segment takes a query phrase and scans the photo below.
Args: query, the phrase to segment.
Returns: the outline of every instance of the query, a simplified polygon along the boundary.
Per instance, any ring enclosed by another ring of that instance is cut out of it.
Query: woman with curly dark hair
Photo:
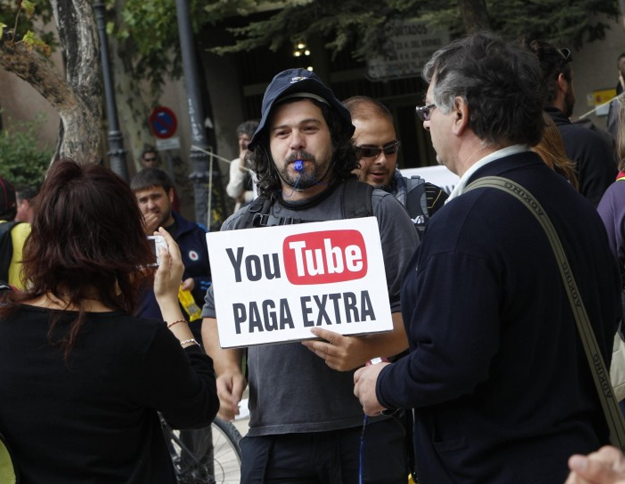
[[[198,345],[180,311],[177,295],[183,269],[178,246],[164,229],[158,229],[169,250],[160,249],[162,261],[154,276],[154,289],[165,321],[133,318],[140,282],[153,274],[153,254],[142,228],[142,218],[134,195],[126,183],[105,167],[93,164],[81,166],[71,161],[59,161],[52,166],[35,202],[35,215],[30,236],[25,245],[23,264],[27,290],[12,294],[0,309],[0,430],[12,449],[23,482],[104,483],[176,483],[172,465],[161,431],[157,410],[174,428],[194,428],[209,425],[218,410],[213,364]]]

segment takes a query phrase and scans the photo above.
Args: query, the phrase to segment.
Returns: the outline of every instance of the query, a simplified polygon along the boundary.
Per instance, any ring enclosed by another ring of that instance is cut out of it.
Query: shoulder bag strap
[[[528,208],[544,229],[556,257],[563,282],[567,292],[576,323],[584,348],[594,381],[609,428],[612,443],[625,452],[625,423],[611,384],[609,373],[600,351],[586,311],[559,237],[547,214],[533,195],[520,185],[502,177],[491,176],[479,179],[469,185],[465,191],[477,188],[493,188],[501,190],[515,197]]]

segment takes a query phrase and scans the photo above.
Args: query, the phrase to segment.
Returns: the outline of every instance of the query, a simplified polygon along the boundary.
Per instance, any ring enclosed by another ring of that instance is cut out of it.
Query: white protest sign
[[[206,234],[210,260],[220,344],[224,348],[301,340],[315,337],[309,330],[314,327],[321,327],[346,335],[360,334],[393,330],[378,224],[375,217],[362,218],[218,232]]]

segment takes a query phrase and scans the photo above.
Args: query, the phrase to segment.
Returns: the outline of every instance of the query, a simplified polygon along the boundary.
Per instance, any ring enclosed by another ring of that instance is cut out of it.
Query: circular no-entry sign
[[[153,133],[157,138],[164,139],[172,137],[176,131],[177,125],[177,118],[172,110],[163,106],[155,107],[149,118],[149,123]]]

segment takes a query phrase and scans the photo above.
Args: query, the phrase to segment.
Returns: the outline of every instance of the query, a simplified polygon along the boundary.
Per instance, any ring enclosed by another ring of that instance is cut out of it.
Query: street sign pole
[[[165,151],[167,160],[167,170],[173,181],[175,178],[173,166],[174,166],[171,150],[180,150],[180,142],[179,137],[172,137],[176,132],[178,122],[175,113],[169,108],[162,106],[154,108],[149,117],[148,121],[152,132],[157,139],[156,147],[158,151]]]

